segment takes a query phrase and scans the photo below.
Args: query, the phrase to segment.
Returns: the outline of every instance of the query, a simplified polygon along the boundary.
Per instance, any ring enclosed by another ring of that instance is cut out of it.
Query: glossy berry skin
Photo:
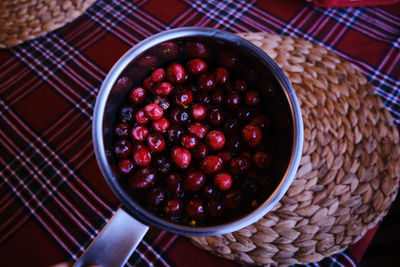
[[[236,134],[229,136],[226,139],[225,149],[229,151],[235,152],[239,152],[243,147],[243,142],[240,135]]]
[[[183,192],[183,188],[180,174],[175,172],[173,173],[172,173],[165,178],[165,182],[168,192],[174,197],[180,197]]]
[[[226,99],[226,107],[231,110],[235,110],[240,106],[242,101],[241,96],[239,93],[234,91],[235,92],[229,93]]]
[[[158,133],[163,133],[167,131],[170,126],[169,120],[164,116],[163,116],[158,120],[154,120],[152,123],[153,130]]]
[[[204,105],[207,105],[211,103],[211,99],[210,94],[206,91],[201,91],[197,92],[197,94],[195,98],[196,102],[200,103]]]
[[[219,60],[220,64],[224,66],[229,69],[231,69],[235,67],[239,60],[237,55],[232,52],[228,51],[222,51],[219,56]]]
[[[158,83],[163,81],[165,78],[165,70],[161,68],[158,68],[154,70],[151,74],[151,79],[154,83]]]
[[[181,88],[174,93],[174,101],[176,105],[179,105],[183,107],[187,107],[193,100],[193,94],[189,89],[185,88]]]
[[[161,206],[161,205],[164,201],[166,198],[166,193],[164,189],[160,187],[155,187],[157,188],[152,189],[148,195],[147,198],[147,203],[151,206],[156,208],[157,207]]]
[[[169,99],[165,96],[159,96],[155,97],[155,98],[153,103],[158,105],[165,111],[167,111],[169,108],[171,104],[170,105]]]
[[[134,173],[130,180],[130,185],[134,188],[140,189],[144,189],[149,188],[154,185],[157,179],[157,174],[155,170],[153,168],[149,167],[142,167]]]
[[[215,108],[211,108],[207,113],[207,121],[213,126],[218,126],[222,124],[224,120],[224,114],[222,110],[220,108],[214,107]]]
[[[170,127],[167,132],[167,136],[169,141],[170,142],[174,144],[175,144],[179,143],[184,132],[183,128],[179,126],[175,125],[174,125]]]
[[[149,104],[145,106],[144,110],[147,117],[152,120],[158,120],[162,117],[164,112],[162,108],[159,105],[155,104]]]
[[[267,153],[263,152],[257,152],[252,156],[252,160],[255,165],[259,168],[268,168],[270,165],[270,158]]]
[[[186,53],[187,53],[189,57],[200,58],[207,59],[210,55],[209,49],[202,43],[198,42],[188,42],[186,45]]]
[[[159,152],[163,150],[164,150],[166,144],[164,138],[161,134],[157,133],[151,133],[147,138],[147,145],[150,150],[154,152]]]
[[[221,85],[225,84],[229,79],[229,74],[226,68],[220,67],[221,68],[217,68],[214,70],[214,74],[216,78],[217,83]]]
[[[235,189],[232,190],[227,192],[224,196],[222,201],[223,201],[224,206],[230,209],[234,209],[238,207],[239,207],[243,200],[243,195],[239,190]]]
[[[153,94],[153,95],[158,96],[168,96],[172,92],[174,88],[171,83],[165,82],[161,82],[154,85],[153,86],[151,90]]]
[[[153,55],[147,55],[139,59],[138,64],[138,66],[142,68],[146,68],[151,69],[158,65],[158,61],[159,62],[157,57]]]
[[[124,105],[120,110],[120,114],[119,112],[120,118],[120,120],[123,122],[130,123],[134,121],[134,117],[135,113],[134,112],[134,108],[130,105]]]
[[[249,91],[247,91],[245,95],[245,103],[249,106],[257,106],[260,102],[260,97],[258,92],[253,90]]]
[[[122,140],[118,140],[114,145],[114,152],[117,157],[121,158],[128,157],[132,151],[132,147],[131,142],[125,139],[120,139]]]
[[[232,158],[232,153],[228,151],[221,151],[219,152],[218,152],[217,156],[219,156],[222,160],[224,165],[225,165],[229,164]]]
[[[223,90],[218,88],[214,91],[213,91],[212,95],[212,99],[214,104],[223,104],[223,103],[225,99],[224,91]]]
[[[224,124],[224,133],[228,134],[232,134],[238,132],[240,128],[239,127],[240,125],[238,119],[234,118],[233,118],[226,120],[226,122]]]
[[[132,104],[136,105],[140,105],[144,103],[146,99],[147,95],[147,93],[145,89],[141,87],[134,87],[130,92],[129,96],[129,100]]]
[[[188,170],[183,180],[183,186],[186,191],[191,192],[195,192],[201,189],[205,183],[206,181],[206,179],[203,173],[197,170]]]
[[[169,114],[170,123],[178,125],[184,124],[188,121],[189,117],[187,110],[186,110],[181,107],[173,107]]]
[[[191,60],[189,60],[187,64],[187,69],[190,74],[194,75],[198,75],[207,71],[208,67],[205,61],[201,59],[197,58]]]
[[[140,142],[145,141],[150,132],[148,128],[147,127],[142,125],[138,125],[138,126],[133,127],[131,131],[131,135],[134,140]]]
[[[179,46],[176,42],[172,41],[168,41],[160,44],[157,46],[157,55],[161,58],[167,59],[171,59],[176,58],[179,54],[180,47]]]
[[[215,89],[216,87],[216,81],[215,76],[210,73],[202,73],[198,79],[198,88],[201,90],[211,91]]]
[[[243,92],[247,91],[247,82],[243,80],[238,80],[234,83],[233,87],[234,85],[234,90],[238,91],[236,92],[245,93]]]
[[[262,138],[262,133],[260,128],[256,126],[252,125],[247,125],[243,128],[242,133],[242,138],[243,140],[247,145],[251,147],[255,147],[261,144]]]
[[[224,207],[222,201],[217,200],[215,199],[211,199],[207,204],[206,210],[208,215],[212,217],[222,217],[224,213]]]
[[[194,104],[191,108],[191,115],[194,120],[201,121],[205,119],[206,117],[206,108],[201,104]]]
[[[254,117],[253,117],[250,122],[249,124],[252,125],[259,127],[261,130],[265,130],[269,128],[270,122],[270,120],[268,116],[266,115],[258,115]]]
[[[168,156],[164,154],[156,154],[152,159],[152,167],[158,171],[164,174],[169,172],[171,170],[172,164],[171,164],[169,156]]]
[[[172,63],[172,64],[168,66],[166,74],[167,80],[171,83],[182,83],[185,81],[186,73],[184,68],[181,64],[177,63]]]
[[[151,78],[151,76],[147,77],[143,80],[142,85],[145,90],[150,91],[154,84],[154,83]]]
[[[218,156],[215,155],[211,155],[206,157],[201,161],[200,166],[200,168],[203,173],[207,175],[211,175],[217,173],[221,171],[223,166],[223,162],[221,158]]]
[[[229,167],[230,173],[234,175],[241,174],[249,170],[250,164],[250,160],[246,157],[242,156],[238,156],[240,157],[234,158],[230,161]]]
[[[243,106],[238,109],[237,108],[236,116],[241,123],[247,123],[255,114],[254,108],[253,110],[252,108],[245,106]]]
[[[200,140],[201,139],[206,135],[208,131],[207,127],[204,124],[196,122],[195,123],[191,123],[188,127],[188,131],[193,134],[197,136]]]
[[[186,148],[188,149],[192,149],[196,147],[198,143],[198,137],[195,135],[191,133],[185,133],[187,134],[183,134],[181,140],[181,145]]]
[[[218,194],[218,190],[214,183],[210,183],[205,185],[204,186],[202,190],[202,196],[207,199],[212,199],[217,198]]]
[[[216,151],[220,150],[224,147],[225,143],[225,138],[224,134],[220,131],[216,130],[213,130],[207,134],[206,141],[207,144],[209,148]]]
[[[214,184],[222,191],[226,191],[226,190],[230,189],[230,188],[232,184],[232,178],[230,174],[225,172],[221,172],[221,173],[216,174],[213,179]]]
[[[181,200],[177,199],[170,199],[169,201],[168,199],[164,205],[163,210],[164,214],[170,217],[177,217],[181,214],[183,205],[182,204]]]
[[[146,114],[144,109],[140,109],[136,112],[135,117],[136,121],[140,124],[144,125],[148,123],[149,121],[149,119]]]
[[[121,122],[117,124],[116,125],[114,129],[114,134],[119,138],[125,138],[129,137],[129,125],[126,123]]]
[[[139,166],[145,166],[150,165],[151,161],[151,154],[148,148],[144,145],[140,143],[136,143],[133,148],[132,150],[132,154],[134,162]]]
[[[198,142],[200,143],[192,150],[192,157],[197,160],[198,160],[202,159],[208,155],[208,148],[206,144],[202,142]]]
[[[132,174],[133,171],[135,167],[134,163],[131,160],[127,159],[122,159],[124,160],[120,160],[117,165],[118,166],[118,170],[120,174],[126,176]]]
[[[189,166],[191,159],[191,154],[189,150],[183,147],[177,146],[176,146],[171,149],[171,157],[176,166],[183,169],[187,168]]]
[[[191,219],[195,219],[200,220],[204,219],[205,215],[205,210],[203,204],[200,200],[196,199],[191,199],[185,203],[185,208],[187,216]]]

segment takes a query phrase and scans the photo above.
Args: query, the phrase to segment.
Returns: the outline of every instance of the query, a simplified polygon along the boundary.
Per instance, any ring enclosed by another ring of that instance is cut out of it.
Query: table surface
[[[170,0],[111,1],[99,0],[80,17],[62,28],[34,40],[12,48],[0,50],[0,248],[1,266],[46,266],[63,261],[71,261],[77,258],[101,229],[120,204],[105,183],[95,160],[91,138],[91,121],[95,99],[102,81],[116,60],[139,41],[163,30],[185,26],[201,26],[217,28],[233,32],[268,32],[304,38],[322,45],[348,60],[366,76],[391,112],[396,124],[400,123],[400,4],[379,7],[333,8],[327,9],[310,6],[301,1],[290,0],[270,1],[206,1]],[[186,238],[151,227],[148,233],[128,261],[127,266],[145,266],[153,264],[159,266],[238,266],[233,262],[218,258],[193,246]],[[365,237],[345,251],[310,266],[328,265],[335,266],[349,266],[358,264],[376,229],[367,232]]]

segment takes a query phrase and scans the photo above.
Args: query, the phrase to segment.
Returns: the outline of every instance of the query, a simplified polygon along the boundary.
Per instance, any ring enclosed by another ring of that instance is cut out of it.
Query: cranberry
[[[229,93],[226,99],[226,104],[227,108],[232,109],[230,110],[234,110],[236,109],[240,106],[241,102],[241,95],[237,92],[233,91],[235,92]]]
[[[201,161],[200,165],[200,169],[207,175],[215,174],[216,173],[222,170],[223,164],[223,163],[222,159],[218,156],[214,155],[211,155],[206,157]]]
[[[129,127],[127,123],[121,122],[116,125],[114,129],[114,133],[117,137],[121,138],[125,138],[129,136]]]
[[[215,108],[211,108],[207,113],[207,119],[210,124],[214,126],[218,126],[222,123],[224,119],[224,115],[223,111],[219,108],[217,107],[213,107]]]
[[[206,108],[201,104],[194,104],[191,108],[191,114],[193,119],[196,120],[200,121],[205,119],[206,115]]]
[[[236,158],[233,158],[230,162],[229,168],[230,172],[234,175],[240,174],[245,172],[249,169],[250,165],[250,162],[248,158],[243,156],[240,156]]]
[[[222,104],[224,100],[224,93],[222,89],[216,89],[212,94],[212,99],[215,104]]]
[[[164,189],[160,187],[155,187],[157,188],[152,189],[148,195],[147,198],[147,203],[151,205],[153,207],[159,207],[164,201],[166,197],[166,193]]]
[[[216,81],[215,76],[209,73],[202,73],[198,79],[198,86],[200,90],[204,90],[211,91],[215,89],[216,87]]]
[[[215,69],[214,74],[216,78],[217,83],[221,85],[225,84],[229,79],[229,74],[226,68],[220,67]]]
[[[150,91],[154,84],[154,83],[151,78],[151,76],[148,76],[150,77],[146,77],[143,81],[142,84],[143,88],[149,91]]]
[[[206,105],[211,103],[211,98],[208,92],[206,91],[199,91],[196,96],[195,100],[197,100],[195,101],[203,104]]]
[[[165,78],[165,70],[161,68],[158,68],[154,70],[151,74],[151,80],[156,83],[162,82]]]
[[[165,180],[165,183],[169,193],[174,197],[178,197],[181,195],[183,191],[181,182],[181,178],[179,174],[175,172],[167,176]]]
[[[226,121],[224,125],[224,132],[228,134],[232,134],[238,132],[239,130],[239,123],[238,119],[234,118],[231,118]]]
[[[173,161],[178,167],[183,168],[183,169],[188,167],[190,163],[191,160],[191,156],[190,151],[183,147],[176,146],[171,149],[171,157]]]
[[[205,215],[203,204],[200,200],[196,199],[192,199],[186,202],[185,209],[187,214],[189,218],[193,219],[197,219],[199,220],[204,219]]]
[[[120,158],[127,157],[131,152],[132,147],[131,143],[127,140],[126,139],[123,139],[119,140],[115,143],[114,148],[115,155]]]
[[[124,76],[120,78],[119,78],[115,84],[114,83],[113,89],[115,89],[117,91],[121,92],[128,88],[130,88],[132,86],[133,82],[131,78]]]
[[[270,165],[270,158],[267,153],[263,152],[257,152],[253,155],[252,160],[257,167],[262,168],[268,168]]]
[[[137,126],[133,127],[131,131],[131,135],[133,139],[139,142],[145,141],[150,132],[147,127],[140,125]]]
[[[208,67],[206,63],[206,62],[201,59],[197,58],[194,59],[190,60],[189,60],[187,64],[187,68],[189,73],[193,75],[197,75],[205,72],[206,70],[207,72]]]
[[[236,134],[229,136],[226,139],[226,143],[225,148],[230,151],[235,152],[237,152],[241,150],[243,146],[243,143],[241,139],[240,135]]]
[[[169,109],[170,105],[169,99],[165,96],[156,96],[156,97],[153,103],[158,105],[165,111]]]
[[[154,131],[159,133],[163,133],[167,131],[170,126],[170,124],[167,118],[163,116],[158,120],[156,120],[152,122],[152,126]]]
[[[181,145],[188,149],[192,149],[196,147],[198,143],[198,137],[195,135],[191,133],[186,133],[188,134],[183,134],[182,138],[181,139]]]
[[[171,164],[170,160],[168,156],[164,154],[157,154],[152,160],[152,166],[158,171],[162,173],[167,173],[169,172],[171,168]]]
[[[129,123],[134,121],[134,111],[133,107],[129,105],[124,105],[120,110],[120,117],[121,121]]]
[[[242,93],[246,91],[247,91],[247,85],[246,81],[241,80],[237,80],[234,84],[234,89],[239,92]]]
[[[242,137],[244,142],[248,145],[252,147],[256,147],[256,146],[260,145],[260,144],[262,140],[262,133],[259,127],[252,125],[247,125],[243,128],[242,133]]]
[[[208,130],[207,127],[200,123],[196,122],[195,123],[191,123],[188,127],[188,131],[193,134],[197,136],[197,137],[201,139],[206,135]]]
[[[225,144],[225,138],[224,134],[220,131],[216,130],[213,130],[207,134],[206,140],[208,147],[212,149],[213,150],[221,150]]]
[[[185,80],[186,74],[185,70],[181,64],[177,63],[172,63],[172,64],[168,66],[166,76],[168,81],[172,83],[183,83]]]
[[[186,123],[189,118],[189,115],[187,111],[181,107],[175,107],[170,111],[169,118],[172,124],[182,124]]]
[[[149,121],[149,119],[146,114],[144,109],[140,109],[136,112],[135,117],[136,121],[140,124],[144,125],[148,123]]]
[[[167,59],[171,59],[176,58],[179,54],[180,47],[179,46],[176,42],[172,41],[168,41],[160,44],[157,46],[158,55],[162,58]]]
[[[260,97],[258,92],[253,90],[246,92],[245,97],[245,103],[250,106],[255,106],[259,104],[260,102]]]
[[[255,111],[252,109],[248,107],[240,107],[237,111],[237,117],[239,120],[240,121],[245,123],[249,121],[255,114]]]
[[[219,60],[220,64],[224,66],[229,69],[231,69],[234,67],[235,67],[239,60],[237,56],[237,55],[230,51],[223,51],[219,56]]]
[[[163,115],[163,110],[159,105],[155,104],[149,104],[145,106],[144,110],[147,117],[152,120],[156,120],[160,119]]]
[[[228,151],[221,151],[216,155],[219,156],[222,160],[224,165],[227,165],[230,161],[232,158],[232,153]]]
[[[230,174],[223,172],[215,175],[213,179],[214,184],[222,191],[226,191],[226,190],[230,189],[230,188],[232,184],[232,178]]]
[[[170,127],[167,133],[168,139],[171,143],[176,143],[180,142],[181,136],[183,135],[184,131],[180,126],[174,125]]]
[[[193,100],[193,96],[192,92],[188,89],[187,88],[183,88],[181,89],[176,91],[174,95],[174,100],[175,104],[185,107],[189,105]]]
[[[151,133],[147,138],[147,144],[149,149],[154,152],[158,152],[162,151],[165,147],[165,141],[162,135],[158,133]]]
[[[208,58],[210,54],[209,50],[203,43],[197,42],[188,42],[186,45],[186,51],[189,57],[193,57],[206,59]]]
[[[222,201],[217,200],[215,199],[211,199],[207,204],[207,214],[213,217],[221,217],[224,213],[224,209]]]
[[[183,206],[181,200],[177,199],[169,199],[165,204],[163,210],[165,215],[169,216],[170,217],[178,217],[180,214]]]
[[[218,191],[217,187],[213,184],[209,183],[211,184],[206,184],[203,188],[202,193],[203,197],[207,199],[213,199],[217,197],[218,195]]]
[[[201,142],[192,150],[192,155],[194,159],[198,159],[196,160],[202,159],[207,156],[208,152],[208,149],[206,144]]]
[[[153,168],[149,167],[142,167],[134,173],[130,180],[130,185],[134,188],[142,189],[149,188],[154,185],[157,179],[157,175],[155,170]]]
[[[171,83],[165,82],[161,82],[154,85],[151,90],[154,95],[159,96],[166,96],[170,94],[173,90],[174,88]]]
[[[206,179],[203,173],[197,170],[189,170],[186,174],[183,180],[183,186],[186,191],[190,192],[194,192],[200,190],[206,181]]]
[[[239,190],[235,189],[233,189],[225,194],[223,198],[223,202],[224,206],[230,209],[234,209],[238,207],[239,207],[243,200],[243,195]]]
[[[147,55],[139,59],[138,64],[139,67],[144,68],[151,69],[157,66],[159,61],[157,57],[153,55]]]
[[[259,127],[262,130],[267,130],[270,124],[270,120],[268,116],[266,115],[258,115],[251,119],[251,120],[249,124],[252,125]]]
[[[119,161],[117,165],[118,165],[118,170],[121,175],[130,175],[133,171],[135,167],[133,162],[131,160],[127,159],[122,159],[124,160]]]
[[[133,148],[132,151],[133,158],[135,162],[138,166],[146,166],[150,164],[151,162],[151,154],[148,148],[142,144],[140,143],[136,143]]]
[[[135,105],[140,105],[144,103],[147,95],[145,89],[141,87],[135,87],[130,91],[129,98],[130,102]]]

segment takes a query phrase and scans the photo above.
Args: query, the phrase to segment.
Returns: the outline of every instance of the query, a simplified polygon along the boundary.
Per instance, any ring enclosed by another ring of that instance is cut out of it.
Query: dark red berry
[[[147,198],[147,202],[150,206],[154,207],[158,207],[163,203],[166,198],[166,193],[164,189],[160,187],[155,187],[157,188],[152,189],[148,195]]]
[[[183,147],[176,146],[171,149],[171,157],[173,161],[178,167],[183,169],[188,167],[190,163],[191,159],[191,153],[187,149]]]
[[[134,117],[135,113],[134,112],[134,108],[130,105],[124,105],[120,110],[120,120],[123,122],[125,122],[129,123],[134,121]]]
[[[220,150],[224,147],[225,143],[225,138],[224,134],[220,131],[216,130],[213,130],[207,134],[206,141],[209,148],[213,150]]]
[[[223,172],[215,175],[213,179],[214,184],[222,191],[226,191],[226,190],[230,189],[230,188],[232,184],[232,178],[230,174]]]
[[[207,113],[207,119],[209,123],[213,126],[217,126],[221,125],[224,120],[224,115],[223,110],[217,107],[214,107],[210,109],[209,110]]]
[[[170,217],[178,217],[181,213],[183,204],[182,206],[182,204],[181,200],[177,199],[171,199],[165,202],[163,210],[164,214]]]
[[[204,186],[202,192],[202,196],[207,199],[213,199],[217,197],[218,195],[218,190],[216,186],[214,184],[210,183],[205,185]]]
[[[190,192],[194,192],[200,190],[206,181],[206,179],[203,173],[197,170],[188,170],[183,180],[183,186],[186,191]]]
[[[148,77],[147,77],[143,80],[142,85],[145,90],[150,91],[152,88],[154,84],[154,83],[151,78],[151,76],[150,76]]]
[[[134,173],[132,177],[130,179],[130,185],[134,188],[142,189],[149,188],[154,185],[157,179],[157,175],[155,170],[153,168],[149,167],[142,167]]]
[[[159,57],[166,59],[171,59],[176,58],[179,54],[180,47],[179,46],[176,42],[172,41],[168,41],[160,44],[157,46],[157,49]]]
[[[214,91],[213,91],[212,95],[212,99],[215,105],[216,104],[222,104],[224,101],[224,94],[223,90],[219,88]]]
[[[198,79],[198,86],[200,90],[212,91],[213,90],[216,88],[216,81],[215,76],[210,73],[202,73]]]
[[[262,140],[262,133],[259,127],[252,125],[247,125],[243,128],[242,133],[242,137],[244,142],[248,145],[252,147],[256,147],[256,146],[260,145],[260,144]]]
[[[188,42],[186,45],[186,53],[187,53],[189,57],[201,58],[206,59],[208,58],[210,54],[209,50],[203,43],[197,42]]]
[[[196,122],[195,123],[191,123],[188,127],[188,131],[193,134],[197,136],[197,137],[201,139],[206,135],[208,130],[206,126],[203,124]]]
[[[225,84],[229,79],[229,74],[226,68],[220,67],[221,68],[217,68],[214,70],[214,74],[216,78],[217,83],[221,85]]]
[[[177,63],[172,63],[172,64],[168,66],[166,74],[167,80],[171,83],[183,83],[185,80],[186,74],[185,70],[181,64]]]
[[[198,160],[201,159],[202,159],[207,156],[208,153],[208,149],[206,144],[202,142],[198,142],[200,143],[192,150],[192,154],[193,158]]]
[[[132,150],[132,146],[130,142],[129,141],[125,139],[120,139],[122,140],[118,140],[114,145],[114,151],[116,156],[120,158],[128,157],[130,154]]]
[[[183,134],[181,140],[181,145],[186,148],[188,149],[192,149],[196,147],[198,143],[198,137],[195,135],[191,133],[185,133],[187,134]]]
[[[223,162],[221,158],[219,156],[213,155],[211,155],[206,157],[201,161],[200,166],[201,171],[207,175],[209,175],[217,173],[221,171],[223,166]]]
[[[207,214],[211,216],[212,217],[219,217],[223,216],[224,212],[223,202],[215,199],[211,199],[207,204]]]
[[[206,115],[206,108],[201,104],[194,104],[191,108],[191,114],[193,119],[199,121],[201,121],[205,119]]]
[[[235,134],[227,137],[226,140],[225,149],[234,152],[238,152],[242,149],[243,145],[243,142],[240,135],[236,134]]]
[[[211,103],[211,98],[208,92],[206,91],[201,91],[197,92],[197,94],[195,98],[196,102],[202,103],[202,104],[206,105]]]
[[[147,127],[142,125],[138,125],[138,126],[133,127],[131,131],[131,135],[133,139],[139,142],[145,141],[150,132]]]
[[[269,128],[270,122],[270,120],[268,116],[266,115],[258,115],[251,119],[251,120],[249,124],[252,125],[259,127],[261,130],[265,130]]]
[[[237,56],[237,55],[232,52],[228,51],[222,51],[219,56],[219,60],[220,64],[224,66],[229,69],[231,69],[236,66],[239,60]]]
[[[238,156],[240,157],[234,158],[230,161],[229,169],[231,173],[232,174],[234,175],[241,174],[249,170],[250,164],[249,158],[242,156]]]
[[[167,132],[168,140],[172,143],[179,143],[184,132],[183,128],[179,126],[175,125],[174,125],[170,127]]]
[[[237,118],[230,118],[232,119],[228,119],[224,124],[224,132],[227,134],[232,134],[238,132],[240,128],[239,127],[239,122]]]
[[[237,80],[234,84],[233,86],[235,91],[242,93],[246,91],[247,91],[247,85],[246,81],[241,80]]]
[[[151,161],[151,154],[148,148],[144,145],[140,143],[136,143],[133,148],[132,151],[133,158],[135,162],[138,166],[145,166],[150,165]]]
[[[181,107],[175,107],[170,111],[169,116],[170,122],[173,124],[183,124],[187,122],[189,118],[189,116],[188,111]]]
[[[146,99],[147,94],[145,89],[141,87],[135,87],[130,91],[129,98],[130,102],[135,105],[140,105],[144,103]]]
[[[201,59],[197,58],[194,59],[190,60],[189,60],[187,64],[187,68],[189,73],[193,75],[198,75],[207,71],[208,67],[206,63],[206,62]]]
[[[174,92],[174,100],[175,104],[185,107],[187,107],[193,100],[193,94],[189,89],[185,88],[182,88]]]
[[[169,172],[171,170],[172,164],[171,164],[169,156],[168,156],[164,154],[156,154],[156,156],[152,158],[152,166],[158,171],[164,174]]]
[[[145,106],[144,110],[147,117],[152,120],[156,120],[160,119],[163,115],[163,110],[159,105],[155,104],[149,104]]]
[[[158,68],[154,70],[151,74],[151,80],[156,83],[162,82],[165,78],[165,70],[161,68]]]
[[[148,123],[149,121],[149,119],[146,114],[144,110],[145,109],[140,109],[136,112],[135,117],[136,121],[140,124],[144,125]]]
[[[244,106],[243,108],[243,106],[239,108],[236,113],[237,117],[241,123],[247,123],[255,114],[255,110],[250,108],[251,107]]]
[[[195,219],[199,220],[204,219],[205,215],[205,212],[203,204],[200,200],[196,199],[192,199],[188,201],[187,200],[185,207],[186,212],[187,216],[191,219]]]
[[[175,173],[172,173],[165,178],[165,182],[168,192],[174,197],[180,197],[180,196],[183,192],[183,188],[181,182],[181,178],[179,174],[180,173],[173,172]]]
[[[151,90],[154,95],[157,96],[166,96],[170,94],[173,90],[174,88],[171,83],[165,82],[161,82],[154,85],[153,86]]]
[[[228,151],[221,151],[216,155],[219,156],[222,160],[224,165],[225,165],[229,164],[231,159],[232,159],[232,153]]]
[[[267,153],[263,152],[257,152],[253,155],[252,160],[257,167],[262,168],[268,168],[270,165],[270,158]]]
[[[122,159],[124,160],[120,160],[117,165],[118,165],[118,170],[121,175],[130,175],[133,171],[135,167],[133,162],[131,160],[127,159]]]
[[[235,92],[230,93],[226,98],[226,104],[227,108],[232,109],[230,110],[235,110],[240,106],[241,102],[241,95],[237,92],[233,91]]]
[[[245,103],[250,106],[255,106],[259,104],[260,102],[260,97],[258,92],[253,90],[249,91],[247,91],[245,95]]]
[[[146,68],[151,69],[157,66],[159,62],[157,57],[153,55],[146,55],[138,60],[138,66],[142,68]]]
[[[151,133],[147,138],[147,144],[149,149],[154,152],[158,152],[162,151],[165,147],[166,144],[164,139],[162,135],[158,133]]]
[[[122,76],[124,77],[119,78],[115,84],[113,86],[113,90],[120,92],[122,92],[131,87],[133,83],[132,79],[126,76]]]
[[[223,198],[223,202],[224,206],[230,209],[234,209],[240,206],[243,200],[243,195],[239,190],[235,189],[234,189],[225,194]]]
[[[114,129],[114,133],[117,137],[122,138],[130,137],[129,136],[129,127],[127,123],[121,122],[116,125]]]
[[[168,120],[165,116],[162,116],[159,120],[155,120],[152,122],[152,126],[154,131],[159,133],[163,133],[167,131],[170,126],[170,124]]]

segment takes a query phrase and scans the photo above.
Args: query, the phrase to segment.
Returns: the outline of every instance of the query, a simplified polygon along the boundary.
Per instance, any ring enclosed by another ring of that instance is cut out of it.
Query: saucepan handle
[[[136,220],[121,208],[119,208],[110,220],[73,266],[74,267],[82,267],[94,265],[98,265],[102,267],[108,267],[123,266],[143,238],[149,227]]]

